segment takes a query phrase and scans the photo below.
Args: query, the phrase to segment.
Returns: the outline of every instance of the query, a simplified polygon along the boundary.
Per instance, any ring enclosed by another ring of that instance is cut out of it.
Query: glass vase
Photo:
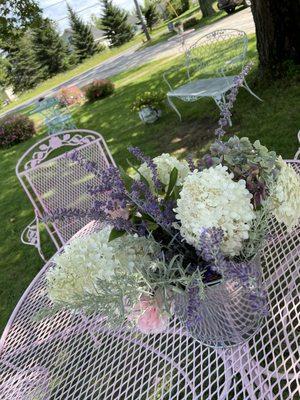
[[[262,277],[260,257],[256,257],[249,262],[238,264],[233,264],[232,273],[220,280],[205,285],[203,294],[199,293],[199,285],[186,288],[185,293],[177,295],[175,299],[175,313],[190,335],[204,344],[214,348],[225,348],[241,344],[249,340],[259,329],[267,310],[267,305],[266,294],[262,287]]]

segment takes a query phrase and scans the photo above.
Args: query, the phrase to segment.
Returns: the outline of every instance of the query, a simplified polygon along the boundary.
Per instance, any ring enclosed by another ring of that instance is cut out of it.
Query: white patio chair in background
[[[86,171],[85,168],[65,157],[66,153],[75,149],[81,156],[89,161],[96,162],[100,169],[105,169],[110,165],[115,165],[114,161],[103,138],[99,133],[88,130],[70,130],[57,133],[43,139],[29,148],[19,160],[16,167],[16,174],[25,192],[29,198],[34,208],[35,218],[22,232],[21,239],[23,243],[35,246],[44,260],[45,258],[42,252],[40,241],[40,223],[43,216],[58,209],[71,208],[89,209],[92,204],[92,198],[87,194],[86,187],[87,182],[94,183],[97,178],[92,174]],[[87,217],[80,219],[55,221],[51,223],[43,222],[52,241],[57,249],[63,245],[75,234],[90,221]]]
[[[171,68],[162,75],[170,90],[167,94],[167,98],[170,105],[181,119],[181,115],[174,103],[172,99],[177,98],[185,102],[194,102],[201,98],[206,97],[212,98],[221,110],[226,100],[225,94],[229,92],[234,85],[234,79],[242,70],[245,63],[247,50],[248,40],[245,32],[233,29],[224,29],[215,31],[204,36],[198,40],[187,50],[184,65],[180,67]],[[184,79],[179,82],[173,83],[171,78],[180,71],[184,71]],[[249,87],[245,79],[242,87],[259,100],[262,101]],[[231,126],[231,121],[229,118],[229,123]]]

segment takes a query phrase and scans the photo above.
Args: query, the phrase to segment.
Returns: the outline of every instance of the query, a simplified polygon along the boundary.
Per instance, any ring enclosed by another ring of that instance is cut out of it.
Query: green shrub
[[[115,88],[114,84],[109,80],[107,79],[101,79],[99,80],[95,80],[85,88],[85,95],[88,101],[91,102],[104,98],[110,95],[114,92]]]
[[[200,20],[194,17],[190,17],[192,18],[187,19],[183,22],[183,26],[184,30],[190,29],[191,28],[198,24],[199,24]]]
[[[161,105],[165,97],[165,94],[161,91],[148,91],[137,96],[131,107],[132,111],[140,111],[142,108],[149,107],[156,109],[158,109]]]
[[[0,120],[0,148],[8,147],[21,142],[25,141],[30,138],[36,133],[33,121],[24,115],[18,114],[13,114],[6,116]]]

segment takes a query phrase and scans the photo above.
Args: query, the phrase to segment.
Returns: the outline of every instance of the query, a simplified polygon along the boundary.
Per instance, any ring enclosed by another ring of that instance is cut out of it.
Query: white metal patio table
[[[114,330],[109,329],[100,315],[87,316],[65,312],[57,313],[40,321],[34,319],[36,313],[50,304],[45,290],[45,273],[53,263],[50,259],[25,292],[9,321],[0,342],[0,400],[89,400],[93,399],[108,400],[157,400],[161,399],[212,400],[298,400],[300,390],[299,317],[300,307],[299,296],[300,226],[288,233],[280,224],[270,222],[270,238],[263,252],[263,269],[270,307],[270,313],[259,332],[245,345],[222,350],[215,350],[205,346],[187,335],[182,326],[174,319],[168,331],[162,334],[146,336],[125,327]],[[95,224],[91,223],[78,234],[83,235],[94,230]],[[300,162],[292,161],[294,167],[300,174]]]

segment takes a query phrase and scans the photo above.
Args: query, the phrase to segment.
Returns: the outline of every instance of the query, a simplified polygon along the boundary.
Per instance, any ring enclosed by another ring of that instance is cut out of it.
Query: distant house
[[[100,30],[93,26],[91,26],[91,30],[94,38],[95,43],[98,43],[106,46],[107,47],[109,46],[109,42],[106,38],[105,33],[104,31]],[[62,36],[63,39],[68,45],[70,47],[72,46],[71,42],[72,38],[72,31],[70,28],[66,28],[63,33]]]
[[[13,93],[13,89],[10,87],[4,87],[0,86],[0,103],[7,103],[12,101],[16,99],[18,97]]]

